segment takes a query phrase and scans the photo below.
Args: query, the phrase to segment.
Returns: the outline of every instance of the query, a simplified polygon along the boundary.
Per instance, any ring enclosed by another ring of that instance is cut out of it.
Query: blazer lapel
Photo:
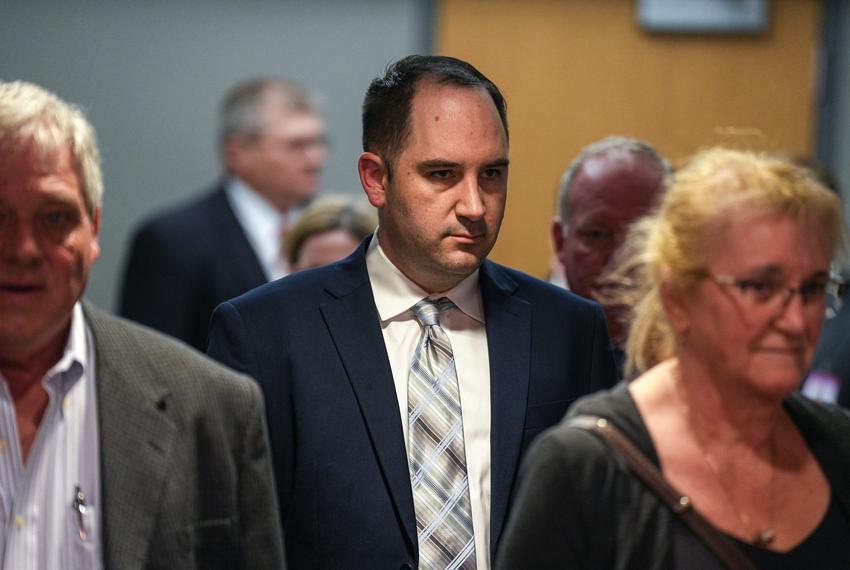
[[[338,271],[330,281],[327,290],[335,299],[322,304],[320,308],[344,366],[360,407],[379,465],[387,484],[399,522],[405,531],[411,552],[416,552],[416,522],[405,446],[395,387],[365,262],[365,250],[371,238],[367,238],[353,256],[338,266]]]
[[[222,185],[215,195],[215,202],[217,214],[217,224],[218,229],[217,242],[218,257],[227,262],[228,271],[223,276],[233,280],[232,290],[243,292],[266,283],[268,279],[257,256],[232,208]]]
[[[104,561],[107,568],[141,568],[152,539],[159,495],[167,472],[176,426],[169,413],[169,392],[152,377],[146,377],[143,370],[132,370],[124,357],[139,348],[124,346],[114,341],[107,321],[101,320],[91,308],[87,307],[86,316],[93,333],[96,350],[96,377],[100,431],[101,481],[103,512]]]
[[[491,505],[490,555],[493,560],[504,523],[518,465],[527,405],[530,363],[531,337],[531,306],[528,302],[513,295],[517,284],[498,266],[486,260],[480,274],[482,298],[486,317],[486,331],[488,344],[491,393]]]

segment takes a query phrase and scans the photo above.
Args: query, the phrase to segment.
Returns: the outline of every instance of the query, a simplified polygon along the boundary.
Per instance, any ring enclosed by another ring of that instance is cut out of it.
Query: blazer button
[[[400,566],[400,570],[413,570],[413,567],[409,564],[403,564]]]

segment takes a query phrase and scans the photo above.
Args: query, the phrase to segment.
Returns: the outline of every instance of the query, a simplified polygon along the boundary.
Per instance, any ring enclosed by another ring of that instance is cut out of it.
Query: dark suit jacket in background
[[[835,317],[825,321],[812,366],[813,370],[826,372],[835,377],[839,383],[839,392],[836,402],[847,408],[850,408],[850,293],[843,297],[843,306]]]
[[[121,315],[180,339],[201,351],[205,351],[210,315],[217,305],[266,282],[267,278],[256,255],[229,204],[222,183],[206,194],[183,206],[157,216],[143,225],[134,236],[126,265],[121,292],[120,311]]]
[[[353,255],[337,264],[288,276],[220,306],[213,315],[209,351],[212,356],[258,380],[265,394],[276,477],[290,568],[415,568],[418,556],[415,516],[404,440],[395,387],[365,262],[367,239]],[[605,321],[599,307],[551,285],[487,261],[481,268],[480,285],[486,319],[491,385],[491,559],[495,551],[510,505],[518,463],[532,439],[543,429],[556,423],[576,397],[613,384],[616,378]]]
[[[236,374],[179,343],[125,321],[111,317],[86,304],[84,316],[93,333],[96,355],[96,376],[101,472],[104,560],[105,568],[126,570],[145,569],[280,569],[283,565],[282,542],[260,391],[250,379]]]

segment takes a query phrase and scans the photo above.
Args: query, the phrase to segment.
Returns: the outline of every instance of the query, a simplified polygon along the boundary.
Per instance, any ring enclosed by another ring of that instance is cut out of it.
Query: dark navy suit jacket
[[[288,276],[221,305],[213,315],[208,353],[225,364],[256,378],[265,394],[275,472],[290,568],[415,568],[418,558],[415,517],[402,427],[391,370],[365,262],[368,238],[352,256],[334,265]],[[558,422],[571,402],[582,395],[614,384],[617,380],[605,320],[599,306],[529,276],[488,261],[481,267],[480,284],[485,314],[491,378],[491,559],[495,552],[510,505],[519,461],[533,438],[544,429]]]
[[[216,305],[265,283],[267,279],[258,259],[231,208],[222,186],[218,185],[210,192],[183,206],[155,217],[141,227],[133,238],[122,285],[120,308],[121,315],[182,340],[201,351],[205,350],[210,317]]]

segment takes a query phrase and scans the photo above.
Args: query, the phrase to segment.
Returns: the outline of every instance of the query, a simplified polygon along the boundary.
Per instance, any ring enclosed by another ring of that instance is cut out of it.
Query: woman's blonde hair
[[[674,174],[656,212],[634,225],[607,281],[618,286],[620,303],[631,307],[631,322],[627,346],[627,375],[643,371],[674,355],[676,339],[663,307],[660,290],[663,282],[683,292],[689,289],[705,276],[707,251],[713,235],[724,221],[744,216],[775,214],[796,218],[803,226],[821,234],[832,255],[844,250],[846,241],[841,205],[837,196],[821,184],[809,170],[776,155],[720,148],[711,148],[698,153]]]
[[[287,236],[284,246],[284,252],[290,264],[295,264],[299,259],[302,247],[309,237],[339,229],[346,231],[358,241],[363,239],[374,231],[377,225],[377,217],[372,208],[363,202],[346,196],[325,196],[317,200],[304,210],[302,215],[292,228]]]

